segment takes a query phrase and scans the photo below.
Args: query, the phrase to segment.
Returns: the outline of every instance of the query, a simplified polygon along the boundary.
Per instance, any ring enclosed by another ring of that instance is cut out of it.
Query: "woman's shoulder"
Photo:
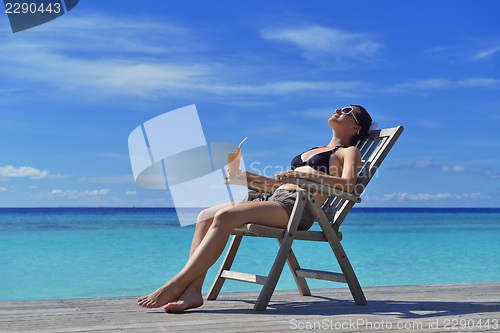
[[[360,157],[361,154],[359,149],[355,146],[342,146],[340,150],[339,148],[339,153],[343,155],[343,157],[350,157],[355,158]]]
[[[358,147],[354,146],[343,145],[339,145],[335,148],[341,151],[348,152],[354,152],[359,151]]]
[[[359,151],[359,148],[355,146],[351,145],[352,146],[344,146],[345,150],[348,151]]]

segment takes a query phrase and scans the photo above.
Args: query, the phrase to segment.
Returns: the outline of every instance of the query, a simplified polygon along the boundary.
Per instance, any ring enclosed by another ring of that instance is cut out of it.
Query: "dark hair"
[[[350,144],[352,145],[356,145],[357,141],[361,140],[367,137],[369,129],[372,123],[372,119],[370,115],[368,113],[365,108],[359,105],[349,105],[352,107],[356,107],[359,112],[356,112],[356,117],[361,128],[359,131],[359,134],[355,134],[352,139]]]

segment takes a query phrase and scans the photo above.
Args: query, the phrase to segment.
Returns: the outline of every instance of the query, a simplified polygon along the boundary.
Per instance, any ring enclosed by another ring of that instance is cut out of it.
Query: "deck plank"
[[[180,314],[167,314],[161,309],[144,309],[137,306],[134,297],[4,302],[0,302],[0,332],[113,332],[118,331],[139,333],[144,332],[282,332],[310,329],[310,331],[361,332],[373,332],[396,331],[397,325],[414,325],[415,329],[403,329],[399,331],[438,332],[500,332],[500,282],[485,283],[430,285],[371,287],[363,288],[369,305],[355,306],[348,288],[340,288],[312,290],[312,296],[300,296],[298,291],[276,291],[266,312],[254,312],[252,308],[258,296],[257,292],[221,293],[217,301],[206,301],[203,307]],[[460,321],[469,324],[469,328],[460,329]],[[454,329],[450,329],[455,320],[458,324]],[[476,327],[480,319],[483,327]],[[336,329],[335,324],[338,328],[343,324],[345,329]],[[489,329],[484,326],[489,319]]]

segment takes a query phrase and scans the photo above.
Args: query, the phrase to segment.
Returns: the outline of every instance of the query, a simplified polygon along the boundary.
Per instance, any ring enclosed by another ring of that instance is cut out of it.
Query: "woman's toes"
[[[185,310],[186,310],[187,306],[185,302],[181,300],[180,301],[168,303],[164,308],[165,311],[171,313],[181,312]]]

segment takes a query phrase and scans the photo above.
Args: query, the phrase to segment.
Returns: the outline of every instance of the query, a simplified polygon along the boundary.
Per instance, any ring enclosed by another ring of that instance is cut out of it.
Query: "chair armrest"
[[[312,193],[317,193],[325,195],[333,195],[348,200],[352,201],[356,203],[360,203],[361,199],[359,196],[337,189],[327,185],[321,184],[311,181],[299,178],[280,177],[275,180],[283,183],[288,183],[295,184],[304,189]]]

